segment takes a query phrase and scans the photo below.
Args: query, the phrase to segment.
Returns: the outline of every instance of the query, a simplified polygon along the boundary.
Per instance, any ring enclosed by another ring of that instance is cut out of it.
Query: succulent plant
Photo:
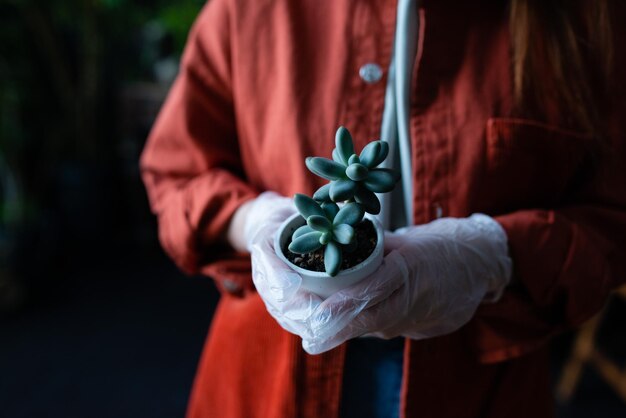
[[[376,167],[384,161],[389,152],[388,143],[381,141],[374,141],[366,145],[358,156],[355,152],[351,135],[345,127],[339,127],[334,138],[336,146],[332,153],[332,160],[319,157],[307,157],[306,165],[313,173],[330,181],[315,192],[312,198],[299,193],[294,196],[294,202],[301,216],[306,220],[306,224],[295,230],[288,248],[292,253],[305,254],[324,248],[324,265],[326,273],[331,276],[337,275],[342,264],[344,251],[351,252],[357,247],[354,227],[363,219],[365,212],[377,215],[380,211],[380,203],[375,193],[383,193],[391,191],[399,179],[399,175],[395,171]],[[336,202],[344,202],[341,208]]]
[[[353,227],[363,219],[364,211],[358,203],[348,203],[340,208],[335,202],[325,202],[320,204],[304,194],[296,194],[294,198],[295,205],[302,216],[306,220],[306,224],[297,229],[292,236],[292,241],[288,248],[291,252],[303,254],[313,252],[324,247],[324,264],[327,274],[334,276],[338,273],[342,263],[342,250],[349,248],[355,244],[355,232]]]
[[[332,153],[332,160],[321,157],[308,157],[305,162],[308,169],[315,174],[331,181],[314,192],[313,199],[322,202],[354,201],[360,204],[366,212],[377,215],[380,211],[380,203],[375,193],[384,193],[392,191],[400,176],[394,170],[376,167],[385,160],[389,152],[389,145],[383,141],[373,141],[366,145],[358,156],[354,151],[354,147],[351,135],[345,127],[340,127],[336,133],[335,140],[336,146]]]

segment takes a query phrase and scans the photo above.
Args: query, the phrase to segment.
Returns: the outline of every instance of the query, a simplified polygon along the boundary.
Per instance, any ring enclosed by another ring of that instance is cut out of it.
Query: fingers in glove
[[[253,258],[257,257],[264,261],[253,261],[253,282],[267,309],[271,316],[285,329],[304,338],[312,336],[309,325],[310,319],[317,309],[322,300],[317,295],[299,288],[301,280],[300,276],[291,270],[285,270],[280,267],[270,267],[271,263],[266,260],[272,257],[267,254],[259,253],[256,249],[253,253]]]
[[[311,318],[311,330],[315,338],[323,339],[336,334],[346,327],[363,311],[376,305],[390,297],[394,292],[406,283],[408,276],[404,258],[398,252],[393,252],[383,259],[383,263],[373,274],[354,285],[340,291],[332,295],[320,304],[315,315]],[[371,331],[366,328],[364,332]]]
[[[401,247],[406,244],[406,239],[399,234],[393,232],[385,231],[384,240],[384,251],[386,255],[397,249]]]
[[[313,338],[309,324],[311,315],[315,311],[321,300],[317,295],[302,290],[297,292],[288,303],[283,304],[280,308],[277,308],[266,300],[263,300],[270,315],[286,330],[303,338]]]
[[[395,291],[389,298],[370,308],[362,311],[356,316],[340,330],[333,334],[322,337],[318,336],[304,339],[302,345],[304,350],[311,354],[319,354],[332,349],[349,340],[355,338],[368,334],[372,334],[384,338],[391,338],[399,335],[399,332],[394,334],[383,334],[380,330],[387,329],[396,324],[398,319],[394,313],[394,306],[398,304],[403,297],[403,291],[401,287]]]
[[[276,256],[272,243],[270,239],[265,239],[252,245],[251,254],[253,273],[253,281],[257,289],[263,297],[276,302],[281,303],[290,299],[300,287],[302,280],[301,276],[294,271]]]
[[[285,330],[305,338],[312,337],[309,325],[311,316],[316,312],[319,305],[322,301],[320,297],[310,292],[301,289],[301,277],[276,256],[271,239],[267,238],[254,243],[251,248],[252,268],[252,276],[253,282],[269,313]]]

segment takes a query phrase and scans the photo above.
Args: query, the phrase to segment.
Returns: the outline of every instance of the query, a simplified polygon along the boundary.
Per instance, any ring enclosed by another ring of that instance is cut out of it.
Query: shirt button
[[[359,75],[363,81],[364,81],[368,84],[373,84],[377,82],[381,79],[383,74],[382,70],[380,66],[374,63],[368,63],[364,65],[359,69]]]
[[[442,206],[438,203],[436,203],[433,205],[434,209],[434,213],[435,219],[439,219],[443,217],[443,210]]]
[[[241,290],[241,288],[235,281],[227,279],[222,280],[222,285],[225,291],[233,295],[238,294]]]

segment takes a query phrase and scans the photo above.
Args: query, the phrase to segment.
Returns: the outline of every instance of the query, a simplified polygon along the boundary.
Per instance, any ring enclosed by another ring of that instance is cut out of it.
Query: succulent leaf
[[[294,199],[294,203],[302,217],[306,219],[311,216],[314,215],[324,216],[325,214],[320,205],[316,201],[305,195],[301,194],[295,194]]]
[[[374,141],[369,143],[365,146],[361,152],[360,157],[361,163],[369,167],[373,167],[373,162],[376,161],[381,149],[380,141]]]
[[[349,131],[345,127],[341,126],[336,132],[335,139],[335,143],[339,156],[346,166],[350,157],[354,153],[354,149],[352,137]]]
[[[329,232],[333,230],[332,223],[324,216],[313,215],[307,218],[307,224],[313,229],[317,231],[324,232]]]
[[[348,161],[348,164],[352,164],[359,163],[361,162],[358,155],[356,154],[352,154],[352,157],[351,155]]]
[[[345,164],[344,162],[341,158],[337,149],[335,147],[332,152],[332,159],[336,162],[341,164]]]
[[[321,206],[325,213],[328,220],[333,221],[340,209],[338,205],[336,203],[332,202],[325,202],[321,204]]]
[[[335,217],[333,221],[333,225],[346,224],[354,226],[363,219],[364,212],[363,208],[358,204],[353,202],[345,205],[341,208]]]
[[[395,171],[388,169],[371,169],[367,177],[363,183],[367,189],[373,192],[378,193],[384,193],[392,191],[398,179]]]
[[[379,161],[376,165],[380,164],[382,161],[386,159],[389,153],[389,143],[381,140],[381,148],[382,148],[379,154],[380,163]]]
[[[350,164],[346,170],[346,175],[352,180],[356,181],[360,181],[365,180],[368,176],[369,171],[367,167],[361,164],[357,163],[352,163],[354,164]]]
[[[292,235],[292,241],[307,233],[315,231],[308,225],[304,225],[296,229]]]
[[[340,269],[342,261],[342,251],[339,245],[332,241],[330,241],[326,246],[324,253],[324,260],[326,273],[331,276],[336,276]]]
[[[369,190],[364,187],[360,187],[354,195],[356,202],[360,204],[365,211],[365,212],[376,215],[376,214],[380,213],[380,202],[375,194]]]
[[[289,250],[298,253],[310,253],[324,247],[325,271],[331,276],[338,274],[342,263],[342,251],[354,251],[358,246],[354,226],[362,220],[365,213],[378,214],[380,210],[380,202],[375,193],[383,193],[391,191],[400,176],[392,169],[375,168],[389,155],[389,143],[382,141],[375,141],[368,144],[359,155],[354,153],[354,144],[350,132],[344,127],[340,127],[335,134],[335,147],[332,152],[332,160],[320,157],[309,157],[305,160],[307,168],[315,174],[330,181],[313,193],[313,199],[299,193],[294,196],[295,205],[302,216],[306,219],[307,223],[294,231]],[[345,202],[341,207],[334,202]]]
[[[331,185],[329,194],[331,199],[336,202],[339,201],[344,201],[352,198],[357,188],[357,183],[349,179],[342,179],[331,182]]]
[[[313,231],[300,236],[296,239],[292,241],[288,248],[292,252],[302,254],[313,252],[322,247],[320,240],[322,233],[318,231]]]
[[[383,141],[373,141],[366,145],[363,149],[360,155],[361,163],[365,165],[369,168],[373,168],[377,166],[384,161],[387,156],[389,152],[389,146],[387,142]]]
[[[313,195],[313,199],[319,202],[331,202],[330,195],[329,196],[330,188],[330,183],[328,183],[318,189]]]
[[[347,224],[340,224],[334,226],[333,230],[333,234],[334,240],[342,244],[346,245],[350,243],[354,239],[355,233],[354,228]]]
[[[326,179],[331,180],[336,180],[345,177],[345,166],[332,160],[326,158],[320,157],[306,157],[305,163],[308,169],[315,174]]]

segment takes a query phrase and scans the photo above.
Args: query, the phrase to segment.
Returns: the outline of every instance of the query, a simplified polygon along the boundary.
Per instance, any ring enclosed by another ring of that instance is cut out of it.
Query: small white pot
[[[302,287],[307,290],[314,293],[323,298],[326,298],[332,294],[340,290],[358,282],[375,271],[382,262],[383,256],[383,243],[384,235],[382,226],[378,220],[366,213],[365,218],[371,220],[377,233],[377,244],[373,251],[367,259],[357,265],[345,270],[341,270],[336,276],[332,277],[325,272],[317,272],[305,269],[291,263],[283,253],[282,249],[290,239],[294,231],[301,226],[305,224],[305,220],[300,215],[296,213],[283,222],[275,236],[274,243],[274,248],[278,257],[302,277]]]

